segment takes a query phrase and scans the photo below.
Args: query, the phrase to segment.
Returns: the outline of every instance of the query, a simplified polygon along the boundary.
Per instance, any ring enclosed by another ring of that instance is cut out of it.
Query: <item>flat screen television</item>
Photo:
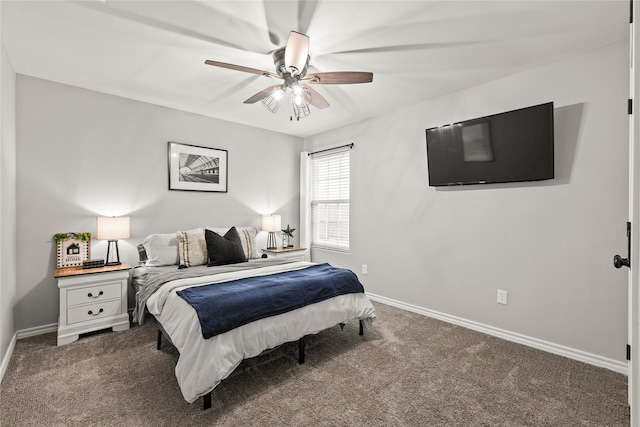
[[[545,180],[554,178],[554,141],[553,102],[543,104],[428,129],[426,131],[427,162],[429,186],[443,186],[498,183]]]

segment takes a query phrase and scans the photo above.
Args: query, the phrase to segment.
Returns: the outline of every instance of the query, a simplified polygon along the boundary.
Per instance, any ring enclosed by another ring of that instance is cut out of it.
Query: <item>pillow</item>
[[[239,235],[240,239],[246,259],[260,258],[262,254],[258,252],[256,241],[257,229],[254,227],[240,227],[236,229]]]
[[[146,251],[143,244],[138,244],[137,247],[138,252],[139,256],[139,264],[145,264],[148,259]]]
[[[179,263],[187,267],[192,266],[207,264],[208,260],[207,249],[203,227],[188,231],[180,231],[176,232],[176,237],[178,241]]]
[[[177,265],[179,261],[176,233],[172,233],[170,234],[151,234],[143,239],[142,244],[144,247],[147,257],[146,266],[152,266]]]
[[[209,261],[207,266],[214,266],[245,262],[246,258],[242,246],[240,238],[235,228],[232,226],[226,234],[222,236],[210,230],[205,230],[205,237]]]
[[[261,254],[258,253],[258,249],[256,243],[256,237],[258,230],[254,227],[236,227],[236,230],[239,236],[246,259],[252,259],[261,258]],[[225,234],[230,228],[222,228],[206,227],[206,229],[213,231],[221,236]]]

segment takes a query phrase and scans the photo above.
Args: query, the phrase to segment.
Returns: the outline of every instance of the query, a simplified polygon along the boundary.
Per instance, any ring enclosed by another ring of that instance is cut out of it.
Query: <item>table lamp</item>
[[[105,261],[105,265],[119,265],[121,264],[119,256],[118,243],[118,239],[128,239],[130,236],[130,217],[97,217],[97,224],[96,229],[97,239],[104,240],[108,240],[107,253]],[[109,260],[111,245],[115,245],[115,261],[111,261]]]
[[[266,249],[277,249],[276,241],[275,232],[280,230],[281,226],[281,215],[262,215],[262,230],[268,232],[267,245]]]

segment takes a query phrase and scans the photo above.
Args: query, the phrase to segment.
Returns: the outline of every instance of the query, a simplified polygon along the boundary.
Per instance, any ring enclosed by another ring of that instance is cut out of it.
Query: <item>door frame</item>
[[[640,68],[640,33],[635,25],[638,16],[637,5],[634,0],[630,0],[630,60],[629,115],[629,220],[632,224],[631,233],[631,251],[628,256],[631,264],[628,275],[628,296],[629,300],[628,325],[629,344],[631,348],[628,366],[628,400],[631,410],[631,426],[640,425],[640,415],[636,413],[640,405],[640,280],[640,178],[640,118],[638,102],[640,98],[640,80],[637,75]]]

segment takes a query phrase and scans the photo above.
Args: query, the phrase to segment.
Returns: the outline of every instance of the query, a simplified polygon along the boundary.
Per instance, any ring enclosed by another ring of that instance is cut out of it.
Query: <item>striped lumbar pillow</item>
[[[188,267],[193,266],[207,264],[208,260],[207,248],[205,239],[204,228],[199,228],[191,230],[175,232],[178,241],[178,245],[180,264]]]

